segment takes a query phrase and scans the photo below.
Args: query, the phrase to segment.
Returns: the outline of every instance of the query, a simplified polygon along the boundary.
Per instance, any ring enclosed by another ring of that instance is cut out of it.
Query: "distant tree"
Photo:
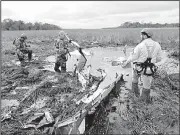
[[[8,18],[9,19],[5,19],[4,18],[3,23],[4,30],[9,30],[10,28],[13,24],[13,20]]]
[[[29,22],[29,23],[26,24],[26,29],[28,30],[32,30],[33,24]]]
[[[15,22],[10,26],[9,30],[19,30],[19,23],[17,21],[13,21]]]
[[[35,22],[34,26],[35,30],[40,30],[40,24],[37,22]]]
[[[17,21],[13,21],[12,19],[4,19],[1,24],[2,24],[1,27],[2,30],[9,30],[7,31],[11,30],[9,31],[18,30],[58,30],[62,29],[58,26],[51,24],[46,23],[44,24],[41,22],[36,22],[33,24],[29,22],[30,23],[26,23],[21,20]]]
[[[23,21],[19,20],[20,21],[17,21],[19,29],[20,30],[24,30],[24,26],[25,28],[24,24],[25,25]]]
[[[149,27],[153,28],[157,28],[168,27],[179,27],[180,26],[179,23],[174,23],[166,24],[168,23],[162,24],[158,23],[152,24],[152,22],[147,23],[141,22],[142,23],[136,22],[126,22],[122,24],[120,24],[122,25],[116,28],[151,28]]]

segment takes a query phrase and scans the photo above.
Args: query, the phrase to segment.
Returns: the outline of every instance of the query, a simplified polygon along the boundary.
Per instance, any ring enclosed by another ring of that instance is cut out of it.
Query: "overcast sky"
[[[57,25],[63,28],[82,28],[89,29],[120,26],[123,23],[127,21],[133,21],[159,23],[179,23],[179,1],[1,1],[1,19],[10,18],[14,20],[22,20],[25,22],[30,22],[34,23],[36,21],[44,23],[49,23]]]

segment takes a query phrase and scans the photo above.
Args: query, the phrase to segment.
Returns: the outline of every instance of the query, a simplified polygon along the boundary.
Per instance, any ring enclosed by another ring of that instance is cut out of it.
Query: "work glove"
[[[69,39],[69,43],[72,43],[72,39]]]
[[[82,52],[82,48],[80,46],[79,48],[79,52]]]

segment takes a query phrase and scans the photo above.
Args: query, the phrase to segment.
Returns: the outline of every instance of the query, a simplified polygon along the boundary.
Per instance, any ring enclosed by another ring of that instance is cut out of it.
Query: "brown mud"
[[[43,61],[46,57],[53,54],[52,48],[51,43],[42,42],[38,42],[36,46],[33,46],[34,42],[31,43],[35,51],[35,54],[39,56],[39,60],[35,60],[26,67],[22,68],[11,62],[16,56],[14,52],[10,50],[6,50],[3,55],[3,61],[1,73],[1,99],[5,101],[10,101],[6,107],[1,108],[2,115],[10,111],[12,112],[11,119],[1,122],[1,131],[2,135],[24,135],[41,134],[46,135],[45,127],[36,130],[32,129],[26,130],[23,129],[24,123],[36,113],[44,112],[44,110],[48,110],[52,115],[55,118],[62,114],[61,120],[71,116],[75,112],[81,108],[82,104],[76,105],[73,99],[79,100],[85,93],[79,93],[79,91],[82,87],[73,73],[69,72],[60,76],[48,70],[42,70],[47,63]],[[157,74],[154,80],[152,88],[153,94],[152,93],[151,104],[147,105],[138,98],[135,97],[130,89],[126,87],[125,82],[119,82],[116,88],[114,88],[110,95],[103,100],[97,108],[95,113],[86,117],[92,122],[87,122],[85,134],[140,134],[144,133],[153,134],[179,134],[179,73],[171,73],[164,76]],[[9,105],[13,100],[18,102],[19,105],[15,104],[13,106]],[[50,44],[47,46],[43,44]],[[120,95],[124,93],[123,97]]]
[[[151,104],[147,105],[139,99],[135,98],[131,90],[126,87],[125,83],[120,82],[119,87],[115,88],[108,97],[106,97],[96,109],[96,112],[92,115],[87,116],[86,133],[84,134],[140,134],[144,133],[153,134],[175,134],[179,133],[179,97],[178,99],[179,91],[179,87],[175,87],[168,81],[167,77],[163,77],[157,74],[154,79],[152,89],[156,94],[152,95]],[[77,111],[79,108],[71,100],[74,95],[83,96],[77,92],[82,87],[72,73],[62,74],[61,76],[57,76],[54,72],[38,69],[46,63],[36,61],[28,66],[27,68],[21,68],[17,66],[3,66],[2,73],[3,76],[2,81],[1,96],[2,100],[17,100],[20,104],[13,112],[13,108],[2,108],[2,113],[11,110],[13,119],[9,121],[5,121],[1,123],[2,133],[4,135],[16,134],[20,135],[39,134],[45,134],[44,129],[34,130],[23,130],[22,123],[26,123],[27,119],[33,116],[34,113],[44,111],[44,109],[50,109],[53,117],[58,117],[59,114],[64,114],[61,119],[64,119],[70,116],[73,110]],[[169,79],[179,85],[179,74],[168,75]],[[34,105],[36,101],[37,106],[26,114],[22,114],[22,112],[28,110],[29,107]],[[127,92],[126,96],[121,100],[120,94],[125,91]],[[71,106],[68,112],[63,112],[67,106]],[[44,103],[38,105],[38,100],[43,100]],[[69,101],[65,104],[64,100]],[[87,121],[90,118],[91,123]],[[15,94],[11,93],[15,90]],[[55,85],[58,87],[51,87]]]
[[[60,120],[66,119],[75,113],[80,109],[81,105],[79,103],[78,107],[72,99],[76,99],[77,100],[82,97],[84,93],[80,93],[79,91],[82,87],[77,78],[73,76],[73,73],[69,72],[60,75],[53,72],[47,70],[43,70],[43,65],[46,64],[42,61],[33,61],[32,63],[28,63],[26,67],[22,67],[15,65],[12,63],[8,63],[8,65],[3,65],[1,73],[2,77],[1,80],[2,84],[1,91],[1,99],[3,104],[3,108],[1,108],[2,114],[5,114],[11,111],[11,120],[6,120],[1,122],[1,133],[4,135],[16,134],[21,135],[30,134],[35,130],[23,130],[23,126],[27,121],[31,117],[36,113],[44,112],[44,110],[48,110],[52,115],[55,118],[61,115]],[[17,101],[19,105],[11,105],[11,101]]]

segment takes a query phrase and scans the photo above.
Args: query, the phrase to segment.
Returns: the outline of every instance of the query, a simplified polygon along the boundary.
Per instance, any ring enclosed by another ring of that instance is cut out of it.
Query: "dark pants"
[[[25,54],[28,54],[28,60],[31,60],[32,58],[32,50],[27,49],[25,50],[21,50],[17,53],[18,57],[18,59],[21,60],[19,61],[24,60]]]
[[[25,62],[25,58],[24,60],[25,54],[28,54],[28,60],[30,61],[32,58],[32,50],[26,49],[18,51],[17,50],[17,55],[20,62],[21,62],[22,66],[24,66]]]
[[[54,69],[55,71],[60,73],[61,72],[66,72],[66,61],[67,63],[66,55],[61,55],[59,56],[58,56],[56,60]],[[61,70],[59,70],[59,67],[61,67]]]

